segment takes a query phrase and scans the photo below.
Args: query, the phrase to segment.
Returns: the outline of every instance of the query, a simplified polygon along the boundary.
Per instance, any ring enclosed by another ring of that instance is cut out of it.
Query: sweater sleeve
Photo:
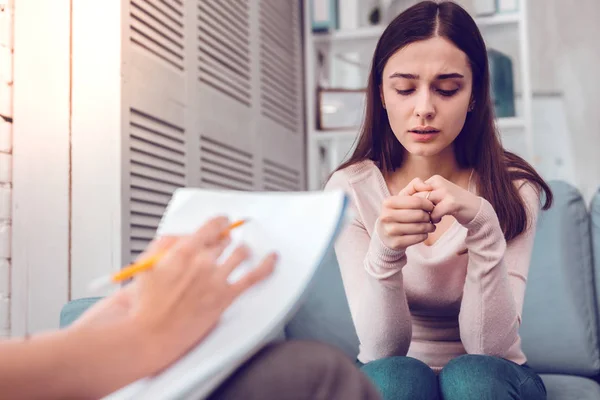
[[[469,259],[459,318],[460,336],[467,353],[504,356],[518,339],[527,276],[532,252],[536,226],[540,206],[538,191],[527,182],[521,186],[519,192],[523,199],[526,207],[528,218],[526,230],[507,245],[498,219],[494,210],[489,202],[483,199],[478,214],[467,226],[468,232],[466,241]]]
[[[343,189],[351,198],[350,210],[353,217],[341,233],[335,245],[335,250],[340,268],[345,290],[353,320],[361,346],[361,362],[367,362],[382,357],[394,355],[406,355],[410,344],[412,331],[410,314],[403,286],[402,268],[406,263],[405,252],[391,249],[383,244],[375,232],[371,238],[362,222],[357,207],[357,193],[353,190],[343,171],[338,171],[332,176],[325,189]]]

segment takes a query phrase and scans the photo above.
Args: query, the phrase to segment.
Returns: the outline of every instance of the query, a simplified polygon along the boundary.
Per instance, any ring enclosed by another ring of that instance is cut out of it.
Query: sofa
[[[595,196],[589,209],[577,189],[564,182],[552,180],[551,186],[555,196],[554,206],[540,215],[531,263],[525,300],[521,330],[523,349],[528,358],[528,364],[540,374],[548,390],[548,400],[600,400],[600,343],[599,339],[600,271],[600,190]],[[351,319],[335,255],[331,249],[325,257],[305,296],[305,301],[285,328],[285,338],[316,340],[338,347],[354,360],[358,352],[358,341]],[[95,299],[80,299],[68,303],[62,310],[60,323],[63,328],[78,317]]]

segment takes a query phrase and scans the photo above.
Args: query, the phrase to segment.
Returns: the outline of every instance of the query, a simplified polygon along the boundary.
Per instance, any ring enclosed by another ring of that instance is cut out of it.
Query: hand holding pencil
[[[123,322],[135,332],[136,342],[131,344],[141,348],[140,357],[145,357],[148,370],[143,371],[143,377],[174,361],[205,337],[217,324],[222,314],[239,295],[271,274],[277,258],[273,253],[266,257],[260,264],[234,283],[229,283],[227,277],[251,254],[246,247],[238,247],[221,265],[217,261],[230,242],[227,232],[236,227],[226,218],[214,218],[192,235],[180,238],[170,237],[160,238],[151,244],[140,260],[154,260],[153,265],[135,273],[135,280],[111,296],[98,303],[79,319],[75,325],[83,327],[101,323]]]

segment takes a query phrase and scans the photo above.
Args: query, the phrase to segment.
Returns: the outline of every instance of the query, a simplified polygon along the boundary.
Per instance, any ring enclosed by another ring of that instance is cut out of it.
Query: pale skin
[[[219,237],[229,223],[226,218],[219,217],[208,222],[194,234],[187,237],[159,239],[151,245],[144,256],[165,250],[167,255],[153,269],[138,276],[134,282],[96,304],[73,325],[61,331],[43,334],[27,339],[11,339],[0,343],[0,394],[9,399],[47,399],[100,398],[133,381],[156,373],[168,366],[205,338],[218,323],[223,312],[239,295],[271,274],[277,258],[271,254],[257,267],[233,284],[227,282],[228,275],[250,255],[248,249],[240,247],[221,265],[216,261],[230,241]]]
[[[453,142],[463,128],[468,113],[475,105],[472,99],[472,74],[467,55],[445,38],[435,37],[426,40],[409,44],[392,55],[385,65],[380,90],[382,103],[387,112],[389,122],[394,134],[405,150],[402,166],[385,178],[389,191],[393,195],[384,201],[376,229],[384,244],[390,248],[400,250],[422,242],[427,245],[433,245],[455,220],[462,224],[468,223],[477,215],[482,199],[467,190],[471,171],[459,168],[454,155]],[[415,130],[422,132],[436,131],[432,135],[415,134]]]

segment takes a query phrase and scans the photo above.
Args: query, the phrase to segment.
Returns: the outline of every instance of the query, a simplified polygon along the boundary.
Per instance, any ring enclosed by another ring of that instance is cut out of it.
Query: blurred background
[[[123,267],[140,253],[153,236],[173,190],[185,186],[240,190],[297,191],[320,189],[329,173],[348,156],[360,127],[366,78],[374,46],[387,23],[416,0],[113,0],[100,2],[84,0],[0,0],[0,336],[20,335],[57,327],[60,308],[70,299],[88,296],[89,281]],[[574,6],[562,0],[458,0],[477,21],[488,46],[497,123],[504,145],[529,160],[548,179],[561,179],[574,184],[588,200],[600,184],[600,89],[600,80],[595,76],[600,59],[598,44],[600,1],[580,0]]]

